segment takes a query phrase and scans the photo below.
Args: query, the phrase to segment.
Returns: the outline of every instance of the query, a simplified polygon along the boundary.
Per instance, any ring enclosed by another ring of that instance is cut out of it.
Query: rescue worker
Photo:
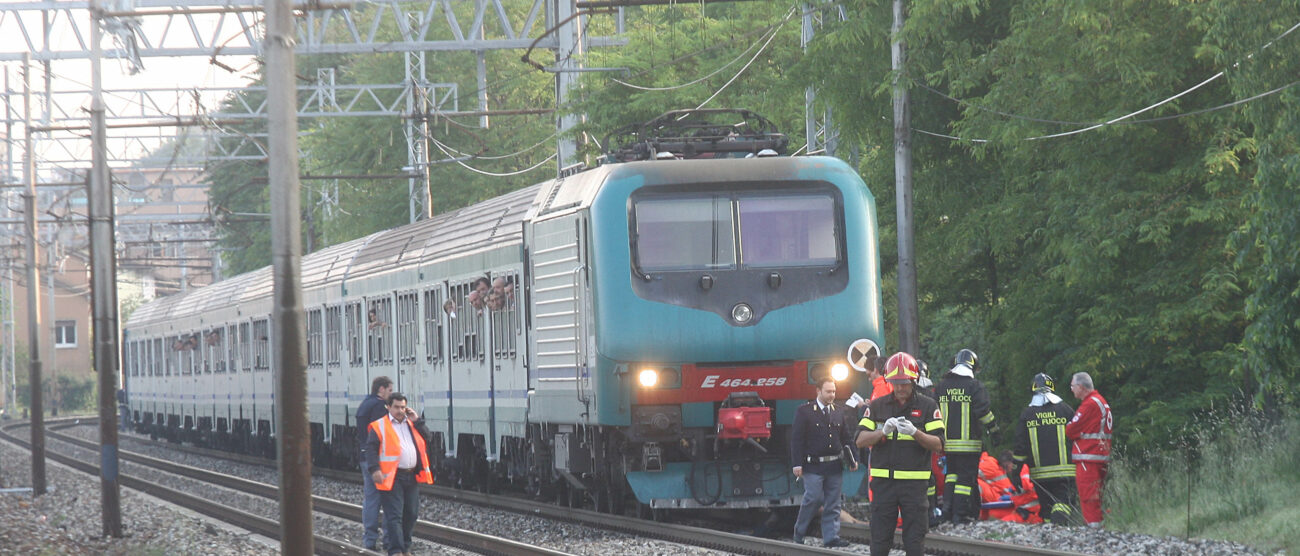
[[[984,520],[988,519],[1003,520],[1010,514],[1015,514],[1015,508],[1010,498],[1017,493],[1015,487],[1001,463],[986,452],[982,452],[980,456],[977,483],[980,492],[981,508],[979,519]]]
[[[928,528],[926,488],[931,477],[931,453],[943,450],[943,418],[936,403],[930,398],[915,393],[919,370],[915,357],[900,351],[889,358],[885,366],[885,378],[893,387],[893,394],[871,401],[861,422],[855,443],[860,447],[871,446],[871,555],[887,556],[892,548],[896,523],[901,512],[904,550],[908,556],[921,556],[924,552],[924,541]]]
[[[1095,388],[1089,373],[1079,372],[1072,376],[1071,389],[1076,398],[1081,400],[1079,408],[1066,427],[1066,433],[1071,443],[1071,453],[1076,469],[1076,478],[1082,513],[1087,526],[1097,528],[1102,526],[1103,518],[1101,494],[1107,474],[1113,430],[1113,416],[1107,402]]]
[[[1031,389],[1034,394],[1029,404],[1022,413],[1019,420],[1014,450],[1015,461],[1029,465],[1031,478],[1040,503],[1040,515],[1045,508],[1052,523],[1058,525],[1071,525],[1076,490],[1074,466],[1068,460],[1066,426],[1074,414],[1073,410],[1054,393],[1054,380],[1046,374],[1040,373],[1033,378]]]
[[[1011,498],[1016,512],[1008,515],[1002,520],[1023,523],[1042,523],[1039,510],[1040,506],[1030,475],[1029,467],[1015,461],[1011,450],[1004,450],[998,460],[1006,474],[1013,484],[1015,491]]]
[[[804,482],[804,494],[794,528],[793,541],[803,545],[803,538],[814,515],[821,509],[821,532],[824,547],[844,547],[852,544],[838,537],[840,521],[841,491],[845,458],[852,470],[858,469],[852,445],[852,430],[845,420],[844,415],[834,404],[837,391],[836,382],[829,377],[819,380],[817,398],[796,408],[791,433],[791,461],[794,465],[793,474]]]
[[[381,538],[381,522],[380,517],[381,495],[371,478],[374,470],[369,467],[364,455],[364,448],[371,423],[388,415],[387,399],[393,390],[393,381],[386,376],[377,376],[372,382],[370,394],[358,406],[355,419],[357,434],[358,458],[363,480],[363,502],[362,507],[363,535],[363,546],[369,550],[375,550]]]
[[[984,436],[996,432],[996,424],[988,393],[983,385],[975,376],[978,371],[978,357],[971,349],[962,349],[954,356],[954,365],[940,382],[936,390],[938,404],[944,417],[946,473],[944,491],[948,494],[944,499],[943,517],[955,525],[963,525],[978,516],[972,514],[972,498],[976,493],[976,478],[979,468]]]

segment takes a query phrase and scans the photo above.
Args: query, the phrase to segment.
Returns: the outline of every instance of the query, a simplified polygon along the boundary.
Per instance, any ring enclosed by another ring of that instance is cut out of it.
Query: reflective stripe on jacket
[[[931,453],[912,436],[895,431],[886,436],[884,440],[872,447],[870,459],[870,476],[895,479],[928,480],[931,476]],[[901,406],[893,395],[885,396],[872,401],[859,424],[859,430],[874,431],[890,418],[900,416],[907,418],[918,430],[937,436],[941,441],[944,437],[942,415],[935,401],[921,393],[914,393],[905,405]]]
[[[372,422],[369,426],[370,432],[379,439],[378,460],[378,470],[383,473],[383,481],[375,483],[376,490],[387,491],[392,490],[401,453],[401,445],[390,415]],[[404,424],[409,427],[417,452],[417,466],[416,479],[417,483],[433,484],[434,480],[429,467],[426,451],[426,446],[423,434],[419,432],[411,419],[405,419]]]

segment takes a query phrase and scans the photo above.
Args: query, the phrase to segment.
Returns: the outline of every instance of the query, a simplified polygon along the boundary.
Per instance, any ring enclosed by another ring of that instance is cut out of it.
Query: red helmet
[[[896,383],[915,382],[919,376],[919,366],[916,359],[910,354],[903,352],[898,352],[891,356],[886,363],[885,368],[884,377],[887,382]]]

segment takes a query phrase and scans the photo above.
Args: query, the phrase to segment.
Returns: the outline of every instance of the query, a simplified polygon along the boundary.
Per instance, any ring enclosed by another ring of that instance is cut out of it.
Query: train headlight
[[[751,320],[754,315],[752,307],[744,303],[738,303],[733,308],[731,314],[734,320],[739,323],[745,323]]]
[[[659,377],[657,371],[653,369],[642,369],[638,375],[638,380],[641,385],[646,388],[654,387],[658,382]]]
[[[848,376],[848,368],[846,364],[842,363],[835,363],[831,369],[831,376],[836,382],[845,380]]]

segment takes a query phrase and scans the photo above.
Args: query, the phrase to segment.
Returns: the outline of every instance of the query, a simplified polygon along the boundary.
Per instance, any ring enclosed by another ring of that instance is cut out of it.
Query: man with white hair
[[[1076,467],[1076,478],[1083,517],[1089,527],[1101,528],[1104,517],[1101,505],[1101,495],[1108,468],[1113,430],[1113,416],[1107,402],[1095,388],[1092,378],[1085,371],[1072,375],[1071,389],[1075,397],[1081,401],[1078,409],[1066,428],[1067,436],[1071,442],[1071,455]]]

